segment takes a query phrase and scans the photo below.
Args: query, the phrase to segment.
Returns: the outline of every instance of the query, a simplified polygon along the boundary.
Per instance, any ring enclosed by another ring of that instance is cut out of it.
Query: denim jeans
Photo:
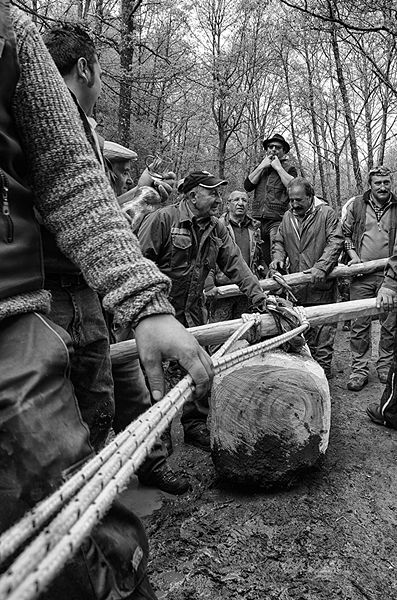
[[[112,365],[112,369],[114,384],[115,408],[115,415],[113,425],[114,433],[119,433],[133,421],[147,410],[151,405],[151,397],[138,359],[126,359],[125,362]],[[141,475],[148,475],[157,469],[164,465],[167,456],[167,452],[162,442],[159,440],[154,445],[145,461],[138,470],[138,477]]]
[[[108,332],[98,295],[83,281],[80,275],[72,276],[65,275],[46,279],[46,289],[51,290],[52,300],[50,318],[68,332],[72,340],[73,350],[71,357],[71,378],[82,416],[89,428],[91,445],[97,450],[103,447],[111,427],[114,414],[113,382],[111,372],[111,364]]]

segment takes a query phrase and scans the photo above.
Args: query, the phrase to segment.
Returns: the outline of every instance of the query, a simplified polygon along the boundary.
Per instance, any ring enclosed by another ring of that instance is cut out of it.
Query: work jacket
[[[248,230],[249,242],[249,261],[248,265],[253,273],[259,278],[264,276],[267,270],[263,258],[261,246],[262,242],[260,235],[260,224],[248,215],[246,215],[241,226]],[[205,283],[205,289],[208,290],[214,287],[226,285],[233,283],[218,267],[210,271]],[[234,242],[236,242],[234,228],[230,221],[230,216],[227,211],[218,220],[225,225]]]
[[[244,260],[238,247],[234,242],[223,223],[213,216],[202,222],[201,230],[188,205],[188,201],[182,200],[179,205],[165,207],[147,216],[139,229],[138,236],[143,255],[156,263],[162,272],[170,277],[172,284],[170,299],[175,309],[177,319],[186,326],[193,326],[203,324],[202,300],[205,280],[210,270],[218,265],[223,272],[240,287],[241,291],[247,295],[253,304],[259,303],[264,296],[258,280],[253,274]]]
[[[281,221],[283,215],[287,209],[289,204],[289,199],[287,190],[276,170],[270,166],[264,169],[257,184],[253,184],[248,176],[245,180],[244,187],[247,192],[255,191],[251,209],[252,215],[255,219],[264,219],[276,222]],[[287,159],[283,157],[280,162],[285,171],[290,175],[294,177],[298,175],[296,167]]]
[[[39,227],[35,219],[33,209],[33,195],[26,181],[26,174],[28,170],[12,114],[12,101],[19,77],[19,66],[16,45],[8,9],[2,6],[0,22],[0,206],[0,299],[38,290],[43,287],[43,269],[41,244]]]
[[[313,267],[321,269],[326,275],[336,266],[343,243],[343,238],[340,224],[336,214],[332,208],[315,199],[311,207],[308,211],[299,227],[291,209],[285,213],[275,239],[273,260],[284,261],[289,258],[289,272],[294,273],[304,271]],[[336,298],[336,280],[328,280],[318,284],[308,284],[297,287],[293,291],[301,305],[314,305],[334,302]]]
[[[362,195],[357,196],[348,204],[342,226],[342,230],[345,238],[346,247],[354,247],[356,252],[360,257],[361,248],[366,226],[366,215],[371,192],[368,190]],[[385,214],[390,210],[388,231],[389,249],[389,257],[393,254],[396,238],[397,216],[397,197],[391,193],[391,206]]]

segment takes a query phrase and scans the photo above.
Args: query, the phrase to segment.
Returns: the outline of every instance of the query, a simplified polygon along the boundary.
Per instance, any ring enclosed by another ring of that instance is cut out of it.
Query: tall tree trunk
[[[378,164],[381,165],[383,164],[385,153],[385,149],[387,138],[387,128],[388,112],[390,99],[390,95],[389,89],[385,87],[384,91],[382,95],[382,118],[380,136],[380,141],[378,155]]]
[[[362,70],[363,79],[362,77],[364,92],[364,104],[365,126],[367,146],[367,167],[368,171],[373,167],[374,161],[373,147],[372,132],[372,115],[370,99],[370,91],[369,86],[367,66],[366,61],[364,56],[363,63],[363,72]]]
[[[118,136],[121,143],[128,146],[130,139],[131,111],[131,84],[132,74],[131,74],[134,51],[133,43],[133,36],[135,28],[135,15],[143,0],[135,0],[135,3],[130,0],[122,0],[121,10],[122,20],[122,29],[120,47],[120,60],[121,68],[120,95],[118,115]]]
[[[32,0],[32,18],[33,22],[37,25],[37,16],[38,4],[38,0]]]
[[[319,128],[318,128],[314,93],[313,72],[308,51],[308,47],[305,43],[305,59],[308,77],[308,88],[309,106],[313,132],[315,149],[317,154],[317,161],[320,177],[322,191],[322,195],[325,201],[328,201],[328,191],[326,181],[324,165],[320,142]]]
[[[103,0],[96,0],[95,11],[95,33],[97,38],[102,35],[103,19]]]
[[[336,28],[335,24],[332,24],[330,32],[331,36],[331,43],[335,60],[338,83],[339,84],[345,115],[348,130],[351,153],[351,157],[358,194],[363,192],[363,184],[358,155],[358,147],[356,138],[352,113],[345,80],[339,48]],[[333,8],[330,2],[328,2],[330,16],[333,17]]]
[[[289,76],[288,55],[284,56],[281,52],[281,57],[284,71],[287,94],[290,116],[290,123],[291,135],[296,155],[298,160],[299,170],[302,176],[305,176],[301,155],[299,145],[297,139],[295,127],[295,123],[292,99],[291,93],[291,89]]]
[[[340,151],[338,147],[338,104],[336,96],[335,90],[333,87],[334,114],[332,132],[333,130],[333,149],[334,157],[335,179],[335,198],[336,208],[340,210],[342,205],[341,196],[341,180],[340,157]]]

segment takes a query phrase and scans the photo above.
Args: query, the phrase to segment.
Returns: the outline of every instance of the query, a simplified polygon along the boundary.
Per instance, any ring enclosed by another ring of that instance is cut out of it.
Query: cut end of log
[[[215,377],[211,402],[210,422],[212,459],[219,477],[235,484],[265,488],[289,484],[300,473],[317,464],[327,448],[330,422],[330,401],[328,384],[322,368],[310,358],[279,352],[273,352],[247,361],[239,368]]]

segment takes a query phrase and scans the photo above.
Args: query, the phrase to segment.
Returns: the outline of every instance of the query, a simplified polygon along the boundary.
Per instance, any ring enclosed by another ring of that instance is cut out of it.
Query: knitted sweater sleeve
[[[13,109],[22,145],[28,160],[31,185],[35,195],[35,202],[45,225],[55,236],[59,247],[82,271],[88,284],[102,296],[105,309],[114,313],[115,324],[137,324],[144,316],[174,312],[167,298],[170,282],[152,262],[142,256],[138,243],[119,207],[106,177],[101,170],[85,135],[75,106],[36,28],[20,11],[13,10],[13,19],[16,33],[20,66],[20,78],[13,101]]]

